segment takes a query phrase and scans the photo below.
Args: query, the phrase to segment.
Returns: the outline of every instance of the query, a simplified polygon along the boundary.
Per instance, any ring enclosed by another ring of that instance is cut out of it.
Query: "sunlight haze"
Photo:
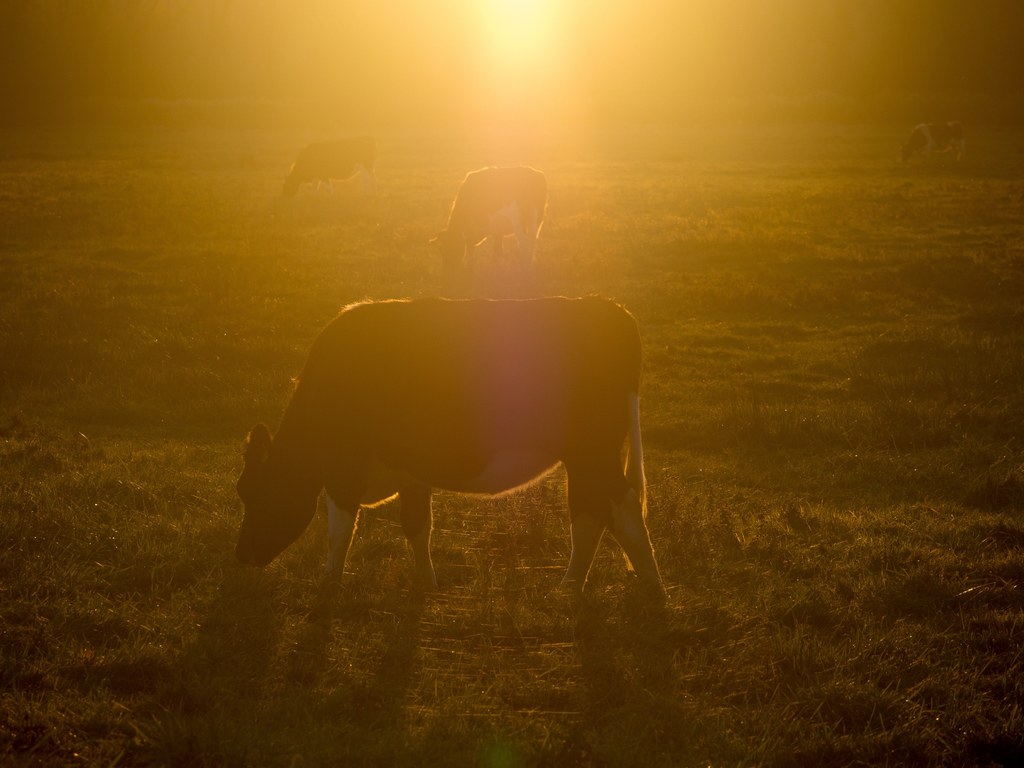
[[[0,768],[11,766],[644,766],[1024,766],[1024,0],[0,0]]]
[[[396,123],[433,122],[446,125],[465,120],[694,119],[725,103],[755,105],[809,100],[813,103],[895,101],[900,94],[993,95],[1020,93],[1023,75],[1016,32],[1024,19],[1024,6],[1002,0],[975,3],[967,15],[953,2],[820,0],[591,0],[437,0],[428,4],[400,2],[357,3],[340,0],[163,1],[144,4],[101,1],[72,3],[38,0],[0,8],[0,92],[8,121],[62,113],[88,105],[157,101],[252,102],[311,107],[333,119]]]

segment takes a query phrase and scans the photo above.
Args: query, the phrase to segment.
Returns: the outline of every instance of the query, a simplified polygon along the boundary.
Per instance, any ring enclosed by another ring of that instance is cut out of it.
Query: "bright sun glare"
[[[479,68],[473,75],[476,81],[477,106],[498,121],[511,119],[515,114],[548,112],[557,100],[556,94],[563,91],[564,49],[559,40],[556,10],[560,4],[549,0],[476,0],[473,4],[477,26],[476,59]]]
[[[516,76],[533,73],[549,65],[554,54],[551,31],[553,3],[542,0],[487,0],[481,4],[483,34],[481,43],[493,74],[499,77]]]

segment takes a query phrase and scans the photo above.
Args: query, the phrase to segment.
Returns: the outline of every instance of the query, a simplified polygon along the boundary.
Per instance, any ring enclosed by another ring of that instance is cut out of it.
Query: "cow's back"
[[[467,174],[457,193],[452,212],[450,225],[479,221],[512,202],[516,202],[522,211],[537,210],[542,218],[546,206],[547,188],[546,176],[540,171],[526,166],[484,168]]]
[[[344,140],[317,142],[306,146],[300,153],[291,171],[305,180],[343,178],[352,175],[358,166],[363,166],[369,171],[373,169],[375,161],[375,141],[369,136]]]
[[[963,131],[962,124],[958,122],[948,122],[931,125],[934,142],[940,146],[947,146],[954,142],[958,142],[963,140]]]
[[[635,321],[622,307],[598,298],[569,299],[555,298],[519,301],[451,301],[440,299],[370,303],[348,308],[325,329],[314,345],[295,394],[306,400],[307,417],[314,428],[330,430],[348,442],[405,455],[422,453],[424,446],[437,445],[438,454],[485,453],[493,444],[536,443],[541,432],[552,442],[551,449],[560,452],[565,446],[553,444],[567,434],[606,434],[624,429],[626,393],[638,391],[640,372],[640,341]]]

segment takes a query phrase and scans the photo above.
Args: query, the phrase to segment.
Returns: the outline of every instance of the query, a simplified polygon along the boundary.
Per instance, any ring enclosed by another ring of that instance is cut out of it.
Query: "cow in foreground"
[[[956,160],[960,160],[964,152],[965,143],[962,125],[958,122],[946,122],[944,123],[925,123],[917,125],[913,130],[908,140],[902,147],[901,156],[902,161],[907,162],[914,154],[920,154],[925,157],[930,157],[932,153],[954,152]]]
[[[641,349],[637,323],[627,311],[608,300],[593,298],[548,298],[516,301],[421,299],[356,304],[343,310],[316,338],[275,437],[262,423],[251,430],[246,441],[244,467],[236,487],[246,509],[235,553],[242,563],[264,567],[301,535],[313,518],[321,488],[326,490],[329,534],[328,571],[342,572],[361,506],[371,507],[398,496],[402,528],[411,545],[418,583],[427,590],[437,586],[430,554],[432,489],[493,496],[525,486],[562,462],[566,471],[572,550],[562,587],[580,593],[605,529],[609,529],[643,584],[660,594],[661,580],[646,525],[645,486],[639,412]],[[625,466],[621,449],[628,438]]]
[[[294,196],[302,184],[316,182],[318,191],[321,183],[325,183],[333,190],[333,179],[345,180],[358,173],[361,177],[364,192],[375,192],[376,182],[374,172],[376,153],[375,141],[370,136],[350,139],[312,143],[301,150],[284,182],[283,194],[288,197]]]
[[[441,252],[443,264],[446,270],[455,269],[484,239],[491,238],[494,255],[500,258],[503,252],[502,241],[504,236],[512,235],[516,237],[520,267],[532,265],[536,242],[544,219],[547,200],[547,183],[545,175],[537,169],[521,167],[485,168],[467,174],[460,186],[452,205],[446,227],[434,240]]]

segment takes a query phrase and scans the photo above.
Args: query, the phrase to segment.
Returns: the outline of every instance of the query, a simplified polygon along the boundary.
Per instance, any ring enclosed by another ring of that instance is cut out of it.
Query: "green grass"
[[[1010,765],[1024,759],[1024,445],[1024,187],[1023,134],[976,129],[963,162],[894,163],[904,126],[725,126],[558,132],[519,144],[407,131],[380,134],[379,196],[363,199],[356,183],[281,201],[279,184],[302,137],[272,131],[164,129],[4,134],[0,166],[0,762],[19,764],[222,765]],[[663,610],[640,601],[613,546],[601,548],[584,602],[574,606],[554,593],[570,549],[560,474],[508,499],[484,500],[437,494],[434,549],[441,593],[418,596],[394,508],[365,514],[341,585],[320,579],[326,544],[323,518],[265,572],[234,565],[240,440],[257,420],[276,424],[311,341],[340,306],[358,299],[424,295],[520,295],[490,267],[485,248],[467,273],[446,286],[430,246],[461,174],[480,164],[526,160],[548,172],[551,201],[539,249],[535,293],[611,295],[637,315],[645,342],[644,418],[652,536],[670,594]]]

